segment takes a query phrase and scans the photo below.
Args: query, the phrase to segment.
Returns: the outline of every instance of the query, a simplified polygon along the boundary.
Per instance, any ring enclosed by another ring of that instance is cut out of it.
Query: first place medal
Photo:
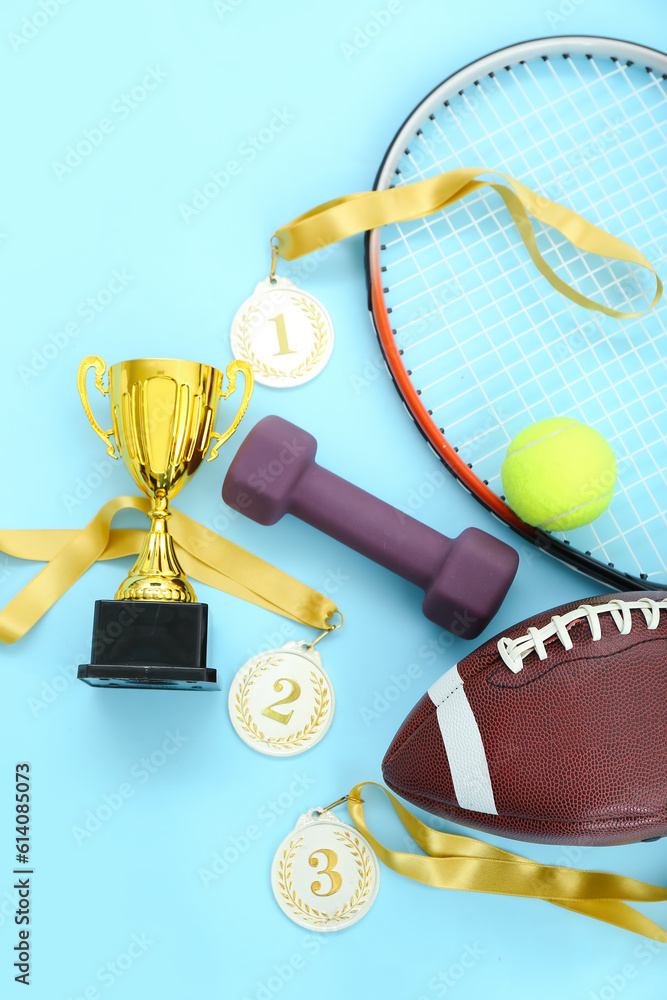
[[[235,358],[246,361],[251,365],[256,382],[269,386],[283,388],[294,387],[308,382],[321,371],[329,359],[333,346],[333,323],[322,303],[308,292],[302,290],[287,278],[272,275],[258,283],[253,293],[242,305],[235,315],[230,336],[232,352]]]

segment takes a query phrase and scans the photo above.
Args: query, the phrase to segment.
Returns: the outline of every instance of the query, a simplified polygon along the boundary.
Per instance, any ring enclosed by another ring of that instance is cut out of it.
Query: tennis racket
[[[620,321],[578,306],[555,291],[535,269],[503,201],[486,186],[443,211],[413,222],[387,225],[368,233],[366,247],[369,306],[387,365],[410,414],[447,468],[479,501],[522,536],[563,561],[618,590],[667,588],[667,342],[665,302],[640,318]],[[375,189],[407,184],[458,166],[484,166],[505,171],[548,198],[560,202],[639,249],[658,267],[667,249],[667,155],[663,130],[667,124],[667,55],[636,44],[597,37],[559,37],[525,42],[494,52],[451,75],[419,104],[397,133],[379,169]],[[526,424],[552,416],[571,416],[598,429],[610,443],[618,460],[618,483],[610,508],[591,524],[565,533],[549,533],[524,523],[503,501],[500,469],[509,442]],[[618,309],[639,310],[650,301],[648,276],[633,265],[584,255],[556,232],[534,221],[540,251],[557,274],[582,292]]]

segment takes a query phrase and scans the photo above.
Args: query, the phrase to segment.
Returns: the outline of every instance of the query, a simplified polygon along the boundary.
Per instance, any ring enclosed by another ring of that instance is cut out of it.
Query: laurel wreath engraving
[[[260,661],[248,672],[235,696],[236,716],[242,727],[255,741],[261,742],[268,746],[281,747],[299,747],[310,740],[321,724],[326,715],[329,704],[329,692],[323,680],[315,671],[311,671],[309,678],[314,692],[314,709],[307,724],[296,732],[283,736],[267,736],[255,721],[249,709],[249,694],[256,680],[269,669],[283,662],[283,657],[270,657]]]
[[[261,306],[258,302],[253,305],[242,315],[239,326],[239,341],[241,357],[249,362],[256,371],[268,378],[300,378],[315,368],[325,352],[328,342],[328,332],[321,313],[313,303],[308,301],[304,296],[297,296],[291,295],[290,299],[308,317],[315,334],[315,342],[312,350],[305,360],[287,372],[279,370],[261,360],[252,350],[248,328],[252,318]]]
[[[294,886],[292,876],[292,868],[297,851],[302,844],[303,838],[290,842],[289,847],[285,849],[278,866],[278,882],[281,894],[289,907],[305,921],[318,925],[334,922],[339,923],[356,915],[367,900],[373,885],[373,866],[365,846],[349,831],[333,830],[334,836],[347,847],[357,863],[358,884],[356,890],[345,904],[332,913],[316,909],[303,901],[298,895]]]

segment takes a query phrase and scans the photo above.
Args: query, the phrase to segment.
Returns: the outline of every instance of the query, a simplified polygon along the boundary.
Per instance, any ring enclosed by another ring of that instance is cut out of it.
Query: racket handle
[[[477,528],[469,528],[452,540],[315,463],[317,443],[312,435],[278,416],[269,416],[258,422],[241,445],[230,466],[222,488],[223,499],[231,507],[263,525],[274,524],[288,512],[301,519],[425,590],[423,612],[430,620],[461,637],[474,638],[485,628],[500,606],[516,573],[519,557],[513,548]]]

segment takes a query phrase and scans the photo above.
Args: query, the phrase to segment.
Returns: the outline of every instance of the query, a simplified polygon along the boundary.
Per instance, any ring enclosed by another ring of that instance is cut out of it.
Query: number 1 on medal
[[[281,313],[276,316],[269,319],[269,322],[275,323],[279,347],[279,351],[272,356],[276,357],[282,355],[298,353],[290,348],[287,338],[287,333],[284,318],[284,314]]]

